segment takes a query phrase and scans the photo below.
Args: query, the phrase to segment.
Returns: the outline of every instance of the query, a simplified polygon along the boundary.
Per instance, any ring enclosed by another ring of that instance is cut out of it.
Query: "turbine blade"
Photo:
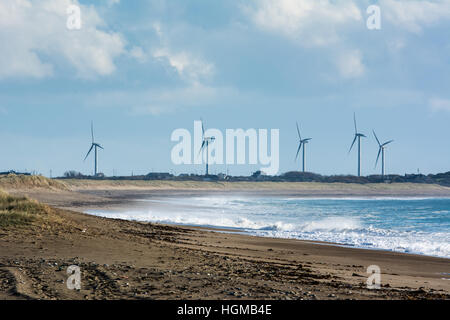
[[[92,143],[94,143],[94,134],[93,121],[91,121],[91,131]]]
[[[353,141],[349,150],[349,154],[350,153],[357,139],[357,136],[356,133]]]
[[[373,129],[373,133],[377,142],[380,147],[381,145],[381,144],[378,138],[377,137],[377,136],[374,130]]]
[[[393,142],[395,140],[390,140],[386,142],[381,146],[385,146]]]
[[[206,141],[207,140],[203,140],[201,147],[198,154],[199,156],[202,151],[205,145]]]
[[[300,143],[296,154],[295,161],[298,157],[298,155],[300,151],[303,144],[301,141]]]
[[[300,132],[298,122],[296,122],[296,124],[298,135],[301,142],[301,139],[302,141]]]
[[[92,144],[88,152],[83,161],[85,161],[89,155],[92,150],[94,146],[94,144]]]
[[[357,130],[356,113],[354,111],[354,121],[355,133],[359,132]]]
[[[382,148],[380,145],[379,150],[376,161],[375,165],[375,169],[376,168],[379,158],[380,154],[382,150]]]
[[[205,131],[203,121],[201,117],[202,131],[202,137],[204,137]]]
[[[98,147],[104,150],[104,149],[101,145],[97,144]]]

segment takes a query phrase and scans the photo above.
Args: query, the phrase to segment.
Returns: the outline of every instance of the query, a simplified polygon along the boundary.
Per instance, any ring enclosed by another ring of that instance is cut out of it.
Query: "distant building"
[[[227,175],[223,173],[219,173],[217,176],[219,180],[227,180],[228,178],[228,176]]]
[[[13,171],[15,170],[9,170],[11,171],[1,172],[0,171],[0,175],[7,175],[11,174],[20,175],[24,175],[28,176],[32,174],[28,173],[24,173]]]
[[[149,180],[168,180],[173,178],[173,175],[169,173],[163,173],[153,172],[148,174],[147,174],[145,178]]]

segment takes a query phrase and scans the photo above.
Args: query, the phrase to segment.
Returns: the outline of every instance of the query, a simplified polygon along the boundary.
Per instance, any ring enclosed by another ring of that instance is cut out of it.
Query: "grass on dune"
[[[58,181],[41,176],[29,176],[23,175],[10,174],[6,175],[0,175],[0,188],[5,190],[14,189],[14,190],[27,189],[27,190],[37,188],[49,190],[68,190],[68,187],[62,181]]]
[[[370,183],[366,184],[337,182],[333,183],[321,182],[289,182],[267,181],[185,181],[157,180],[101,180],[79,179],[65,179],[60,182],[63,182],[67,188],[74,190],[86,190],[105,189],[109,188],[114,189],[153,189],[168,190],[172,189],[201,190],[234,190],[239,191],[266,190],[275,191],[280,190],[314,192],[338,192],[342,193],[355,192],[391,192],[402,191],[421,192],[425,190],[444,190],[449,188],[447,187],[433,184],[395,183],[390,184],[378,183]]]
[[[52,209],[48,206],[24,197],[14,197],[0,190],[0,228],[16,227],[25,226],[37,223],[38,224],[44,224],[47,222],[54,222],[58,220],[56,216],[52,214]]]

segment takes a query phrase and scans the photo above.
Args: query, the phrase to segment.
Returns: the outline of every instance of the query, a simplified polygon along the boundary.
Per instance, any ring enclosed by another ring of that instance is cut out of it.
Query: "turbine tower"
[[[311,139],[312,138],[308,138],[302,139],[301,136],[299,126],[297,122],[296,123],[298,136],[299,140],[299,144],[296,155],[295,160],[297,160],[299,152],[303,145],[302,164],[302,171],[305,172],[305,153],[306,145]]]
[[[205,134],[205,129],[203,124],[203,120],[201,118],[202,128],[202,142],[203,140],[201,147],[199,151],[199,155],[206,147],[206,176],[208,176],[209,172],[208,173],[209,161],[209,144],[213,142],[215,139],[215,137],[206,137]]]
[[[361,137],[367,137],[363,134],[358,132],[357,128],[356,117],[355,112],[354,114],[354,122],[355,132],[354,139],[351,146],[349,150],[349,154],[350,153],[356,140],[358,140],[358,177],[360,177],[361,173]]]
[[[378,144],[379,145],[379,149],[375,165],[376,168],[379,159],[380,153],[382,157],[382,177],[384,177],[385,173],[385,150],[387,145],[394,141],[395,140],[390,140],[382,144],[380,142],[374,130],[373,129],[373,133]]]
[[[94,149],[94,153],[95,157],[94,162],[95,160],[94,167],[94,176],[97,176],[97,165],[98,161],[97,154],[97,148],[104,149],[101,145],[95,142],[94,137],[94,131],[93,122],[91,122],[91,133],[92,141],[91,146],[84,160],[85,161],[93,149]]]

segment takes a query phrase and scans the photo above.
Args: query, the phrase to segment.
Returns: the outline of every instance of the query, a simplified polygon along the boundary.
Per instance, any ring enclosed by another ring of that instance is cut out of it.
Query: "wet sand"
[[[56,207],[53,212],[61,222],[51,225],[14,228],[0,230],[0,299],[211,299],[450,299],[450,259],[372,250],[346,248],[330,244],[296,240],[264,238],[217,232],[200,228],[191,228],[108,219],[86,215],[79,212],[88,209],[109,209],[129,206],[135,198],[189,195],[197,194],[198,190],[131,187],[75,187],[71,185],[69,190],[52,190],[41,188],[20,189],[12,188],[7,191],[13,194],[23,194]],[[81,290],[68,290],[65,282],[68,276],[66,270],[69,265],[78,265],[82,271]],[[381,270],[381,288],[377,290],[366,289],[367,269],[371,265],[378,265]],[[246,190],[246,194],[269,192],[281,192],[298,194],[299,190]],[[416,190],[414,194],[410,190],[401,192],[413,196],[425,195]],[[237,190],[211,190],[225,195]],[[438,188],[443,194],[449,190]]]

